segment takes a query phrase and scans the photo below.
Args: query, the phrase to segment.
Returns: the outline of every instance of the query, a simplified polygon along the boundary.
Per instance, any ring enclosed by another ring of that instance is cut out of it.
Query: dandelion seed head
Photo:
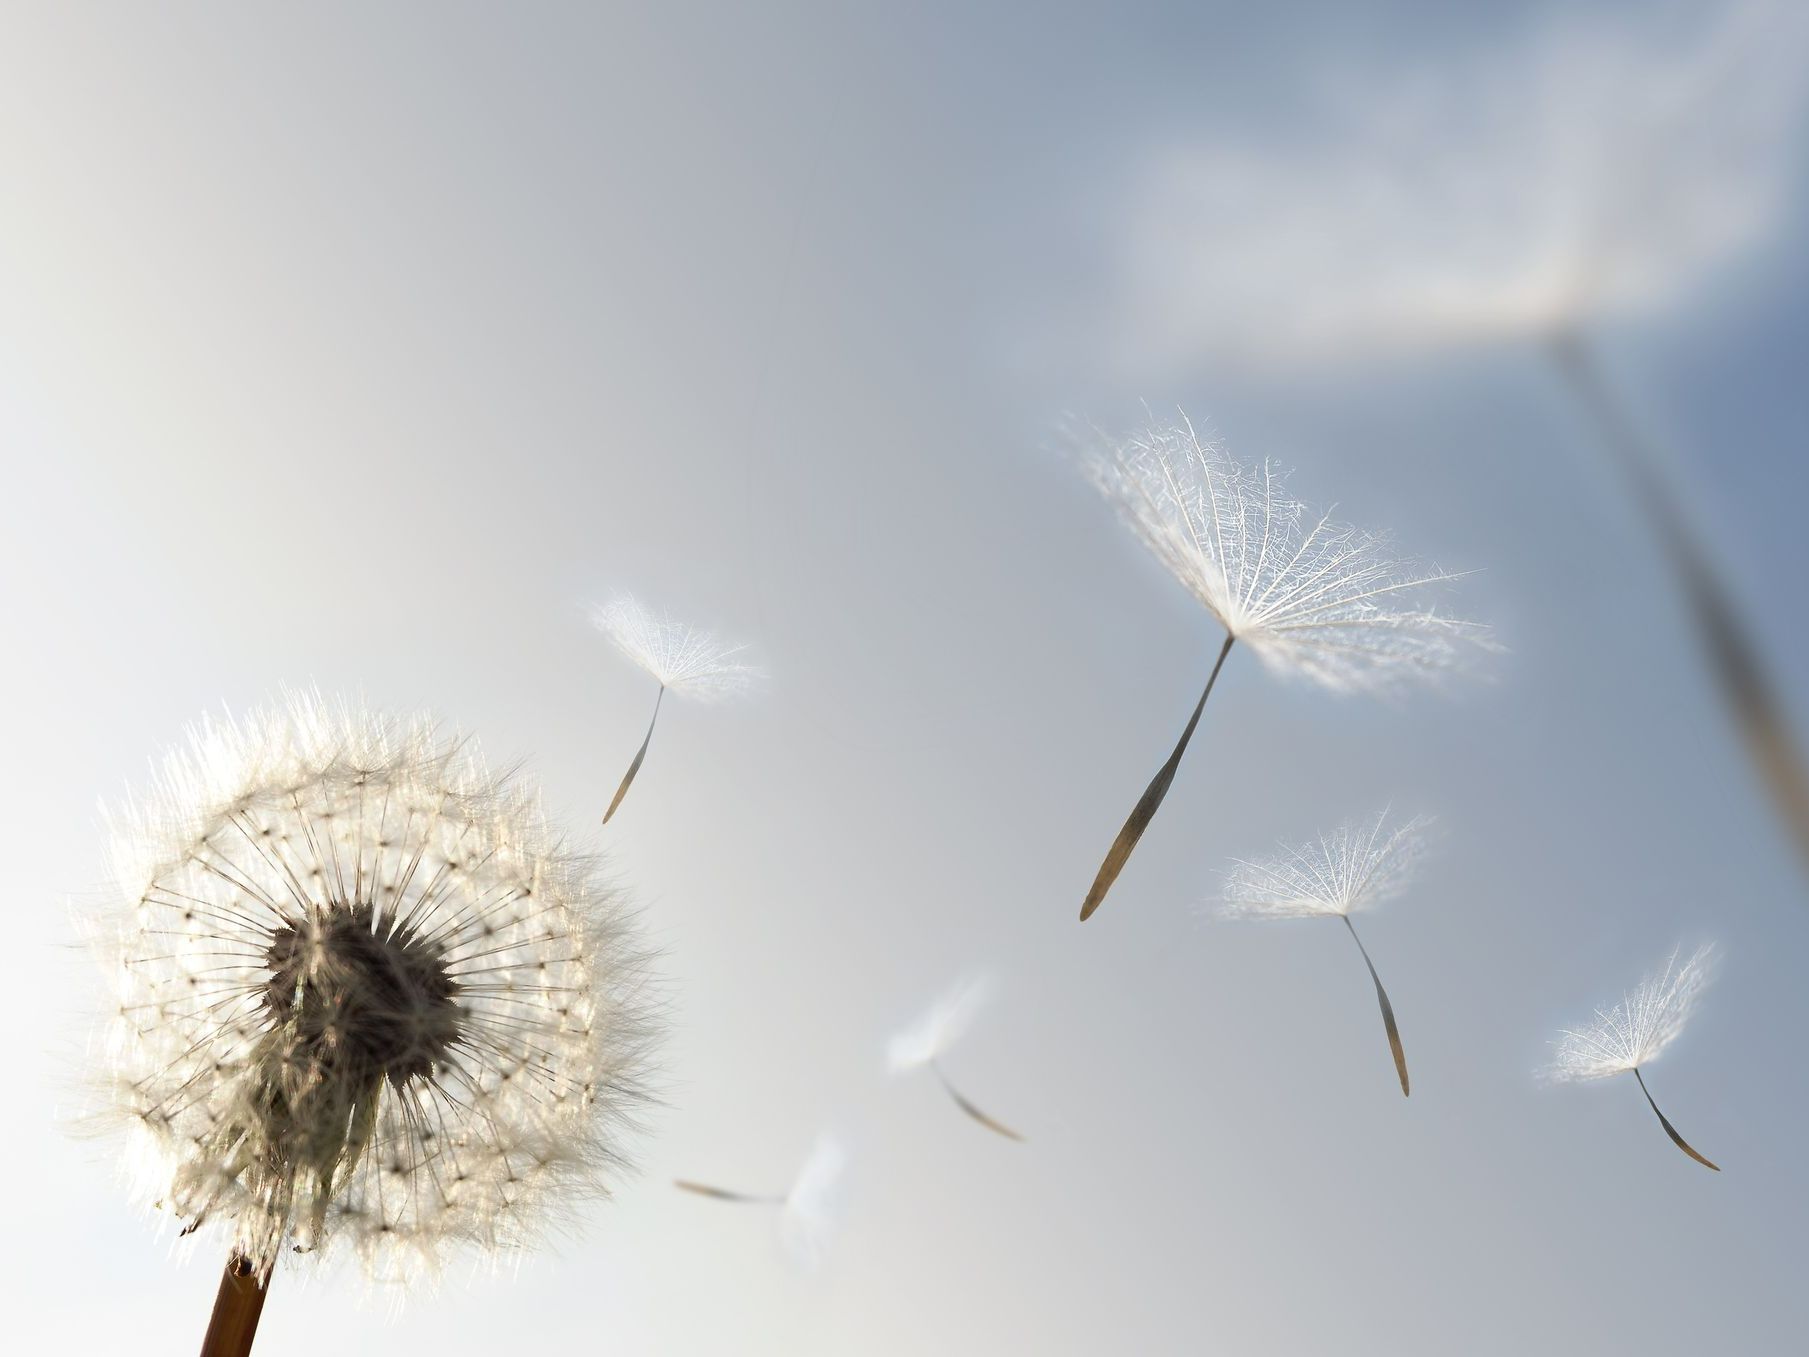
[[[1717,963],[1716,948],[1708,943],[1684,958],[1680,948],[1674,950],[1661,971],[1648,976],[1611,1008],[1596,1010],[1592,1024],[1561,1031],[1544,1077],[1555,1082],[1585,1082],[1635,1070],[1655,1060],[1681,1033],[1713,977]]]
[[[783,1203],[779,1224],[782,1247],[801,1266],[811,1270],[818,1266],[827,1252],[839,1220],[841,1182],[848,1162],[847,1150],[839,1139],[826,1133],[816,1140]]]
[[[904,1073],[930,1064],[947,1051],[965,1032],[979,1011],[989,1000],[995,988],[994,978],[983,972],[965,977],[887,1044],[888,1063],[893,1073]]]
[[[106,1121],[126,1129],[138,1194],[194,1227],[215,1226],[261,1268],[284,1252],[357,1254],[375,1280],[403,1280],[437,1271],[455,1244],[504,1249],[530,1242],[583,1198],[600,1194],[624,1162],[625,1138],[640,1109],[651,1039],[644,966],[628,931],[623,902],[553,836],[529,787],[491,772],[472,743],[442,735],[428,719],[396,720],[310,696],[295,696],[245,720],[204,722],[166,762],[150,790],[115,819],[114,861],[128,903],[109,960],[119,999],[111,1034]]]
[[[737,658],[746,652],[746,645],[726,643],[709,631],[696,628],[649,608],[630,595],[622,595],[592,610],[592,622],[632,661],[658,681],[663,688],[701,701],[714,701],[741,695],[751,690],[764,676],[762,670]]]
[[[1228,873],[1222,887],[1221,913],[1235,918],[1284,918],[1350,915],[1392,899],[1404,889],[1426,850],[1432,820],[1420,815],[1389,830],[1386,810],[1371,820],[1350,822],[1306,844],[1283,847],[1277,856],[1261,860],[1238,860]]]
[[[1460,668],[1474,651],[1492,645],[1486,627],[1444,616],[1423,599],[1456,576],[1400,560],[1386,538],[1315,516],[1286,493],[1281,473],[1267,463],[1250,467],[1233,459],[1214,441],[1201,438],[1184,415],[1175,423],[1155,423],[1119,439],[1092,434],[1086,464],[1095,484],[1156,559],[1233,635],[1279,672],[1298,674],[1334,690],[1386,690],[1410,679],[1436,679]]]

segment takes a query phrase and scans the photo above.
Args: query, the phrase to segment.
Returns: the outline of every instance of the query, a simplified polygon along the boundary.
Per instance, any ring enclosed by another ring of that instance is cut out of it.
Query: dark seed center
[[[397,1085],[432,1072],[459,1034],[460,1009],[454,999],[458,984],[448,975],[443,951],[406,930],[375,932],[369,908],[325,910],[279,928],[265,954],[270,976],[263,996],[268,1011],[297,1035],[296,1057],[322,1072],[360,1084],[384,1078]]]

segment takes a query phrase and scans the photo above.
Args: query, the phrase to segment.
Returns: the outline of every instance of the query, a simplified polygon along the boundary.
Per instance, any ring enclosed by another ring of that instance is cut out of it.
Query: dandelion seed
[[[625,655],[660,684],[647,732],[602,818],[606,825],[622,802],[644,761],[665,694],[668,690],[702,701],[720,700],[747,692],[762,676],[760,669],[735,659],[747,649],[744,645],[727,644],[712,634],[654,612],[629,595],[623,595],[593,610],[592,621]]]
[[[1274,671],[1299,675],[1333,690],[1388,690],[1410,680],[1436,680],[1460,668],[1469,651],[1490,646],[1487,628],[1443,616],[1415,599],[1457,576],[1401,561],[1386,538],[1307,514],[1303,505],[1289,497],[1275,468],[1236,463],[1216,443],[1201,440],[1184,414],[1178,424],[1156,424],[1120,440],[1097,439],[1088,466],[1096,484],[1147,548],[1225,628],[1225,637],[1204,689],[1169,759],[1158,771],[1112,845],[1082,906],[1082,921],[1096,911],[1165,797],[1233,642],[1241,641]]]
[[[375,1281],[437,1273],[451,1248],[515,1249],[604,1187],[624,1161],[624,1137],[639,1109],[651,1039],[641,966],[618,898],[554,837],[530,788],[489,772],[472,743],[440,735],[427,719],[397,721],[303,695],[244,721],[204,723],[116,827],[115,865],[131,904],[111,949],[119,1002],[111,1049],[107,1121],[127,1129],[140,1195],[185,1221],[184,1235],[206,1224],[224,1232],[231,1253],[207,1352],[246,1352],[272,1269],[283,1250],[322,1257],[349,1250]]]
[[[1561,1030],[1552,1062],[1543,1073],[1552,1082],[1586,1082],[1631,1072],[1668,1137],[1688,1156],[1711,1169],[1719,1169],[1684,1140],[1657,1105],[1645,1083],[1641,1069],[1656,1059],[1680,1036],[1713,975],[1717,959],[1713,944],[1702,946],[1680,963],[1681,949],[1674,949],[1663,970],[1644,979],[1614,1007],[1596,1010],[1594,1022],[1582,1028]]]
[[[674,1180],[674,1186],[689,1193],[731,1203],[777,1208],[780,1242],[790,1257],[801,1266],[813,1270],[826,1254],[838,1217],[840,1183],[847,1164],[846,1150],[838,1139],[825,1133],[814,1144],[789,1190],[783,1194],[748,1193],[683,1179]]]
[[[1350,916],[1400,895],[1424,852],[1430,819],[1418,817],[1386,832],[1386,811],[1370,822],[1348,824],[1305,845],[1285,847],[1279,857],[1259,861],[1239,860],[1228,874],[1222,890],[1222,911],[1227,917],[1269,919],[1334,916],[1342,919],[1360,950],[1373,983],[1403,1095],[1410,1094],[1408,1069],[1392,1005]]]
[[[954,1086],[943,1068],[942,1057],[965,1032],[982,1006],[987,1002],[993,987],[991,976],[973,975],[963,980],[888,1044],[888,1062],[895,1075],[927,1067],[934,1072],[945,1091],[960,1110],[982,1126],[1002,1136],[1022,1143],[1026,1137],[982,1110]]]
[[[1795,729],[1752,628],[1695,525],[1692,514],[1660,468],[1660,459],[1581,331],[1570,329],[1553,334],[1549,351],[1564,381],[1631,489],[1665,559],[1724,706],[1739,736],[1749,761],[1805,868],[1809,868],[1809,770]]]

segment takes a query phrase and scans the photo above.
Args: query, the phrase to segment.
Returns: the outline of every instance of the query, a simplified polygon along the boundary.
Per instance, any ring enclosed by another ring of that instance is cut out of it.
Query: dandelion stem
[[[657,720],[666,687],[662,685],[659,690],[652,716],[643,740],[615,793],[602,819],[602,823],[607,824],[626,795],[645,758]]]
[[[1196,728],[1208,698],[1236,637],[1228,632],[1204,689],[1172,753],[1147,787],[1111,846],[1088,893],[1080,913],[1080,920],[1086,921],[1100,905],[1163,801],[1175,776],[1180,761]]]
[[[225,1266],[213,1311],[203,1342],[201,1357],[245,1357],[250,1353],[267,1293],[269,1273],[260,1274],[251,1259],[235,1251]]]
[[[979,1108],[955,1088],[937,1061],[932,1061],[931,1065],[949,1096],[962,1111],[982,1126],[1004,1137],[1021,1143],[1027,1139],[1024,1135],[992,1117]]]
[[[1670,1139],[1688,1156],[1712,1170],[1719,1172],[1719,1167],[1698,1152],[1685,1141],[1659,1108],[1645,1084],[1640,1070],[1636,1067],[1632,1070],[1645,1097]]]
[[[1341,915],[1367,966],[1374,985],[1392,1054],[1404,1097],[1410,1095],[1409,1077],[1402,1044],[1391,1003],[1374,966],[1348,915]]]
[[[1594,426],[1605,448],[1628,480],[1670,566],[1724,702],[1742,737],[1748,756],[1809,870],[1809,774],[1793,729],[1756,644],[1726,584],[1691,529],[1682,505],[1661,476],[1651,449],[1582,335],[1572,326],[1552,335],[1550,352],[1559,371]]]

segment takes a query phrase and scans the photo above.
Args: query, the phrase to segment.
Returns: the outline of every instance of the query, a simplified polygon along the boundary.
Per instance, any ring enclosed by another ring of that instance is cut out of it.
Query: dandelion
[[[1154,425],[1118,441],[1103,440],[1088,464],[1095,482],[1148,549],[1223,627],[1226,634],[1201,695],[1168,761],[1158,770],[1111,847],[1080,910],[1085,921],[1101,903],[1164,799],[1233,643],[1241,640],[1272,670],[1302,676],[1332,690],[1387,690],[1410,680],[1435,680],[1461,667],[1469,649],[1490,644],[1485,627],[1445,617],[1414,598],[1456,576],[1400,561],[1386,538],[1310,515],[1285,493],[1281,475],[1267,463],[1255,468],[1232,460],[1217,443],[1200,439],[1184,414],[1178,424]]]
[[[954,1086],[940,1063],[947,1050],[961,1037],[990,996],[993,985],[990,976],[976,975],[966,978],[888,1043],[888,1062],[894,1075],[929,1067],[957,1107],[980,1125],[1006,1138],[1022,1142],[1026,1137],[982,1110]]]
[[[1350,916],[1400,895],[1425,849],[1429,818],[1419,817],[1386,831],[1386,810],[1370,822],[1352,822],[1308,844],[1284,847],[1279,857],[1263,861],[1239,860],[1227,875],[1223,889],[1221,909],[1229,917],[1267,919],[1338,916],[1343,921],[1363,957],[1373,983],[1403,1095],[1410,1094],[1408,1070],[1392,1005]]]
[[[646,756],[665,692],[671,690],[701,701],[714,701],[744,693],[762,677],[760,669],[735,659],[747,649],[745,645],[727,644],[711,633],[654,612],[631,596],[623,595],[593,609],[592,621],[627,657],[656,680],[660,686],[647,731],[602,819],[607,824],[625,797]]]
[[[825,1133],[816,1140],[787,1193],[766,1195],[742,1192],[684,1179],[673,1180],[678,1189],[716,1200],[778,1209],[780,1243],[797,1264],[811,1270],[820,1264],[836,1227],[840,1183],[848,1161],[845,1148],[838,1138]]]
[[[1675,949],[1660,972],[1647,977],[1611,1009],[1596,1009],[1594,1022],[1582,1028],[1561,1030],[1552,1062],[1543,1073],[1553,1082],[1585,1082],[1631,1072],[1668,1137],[1688,1156],[1716,1172],[1719,1168],[1687,1143],[1656,1104],[1643,1078],[1642,1067],[1657,1059],[1682,1032],[1713,975],[1716,962],[1715,948],[1705,944],[1680,963],[1681,949]]]
[[[111,950],[118,1000],[112,1035],[107,1120],[126,1129],[141,1195],[185,1222],[183,1234],[215,1226],[230,1252],[205,1353],[247,1352],[278,1255],[354,1253],[374,1281],[437,1273],[449,1251],[463,1243],[494,1252],[525,1245],[623,1167],[623,1137],[640,1107],[650,1040],[643,967],[628,931],[622,901],[557,840],[527,785],[489,772],[473,743],[441,735],[428,719],[397,720],[299,695],[246,720],[203,723],[116,824],[115,863],[129,903]]]

